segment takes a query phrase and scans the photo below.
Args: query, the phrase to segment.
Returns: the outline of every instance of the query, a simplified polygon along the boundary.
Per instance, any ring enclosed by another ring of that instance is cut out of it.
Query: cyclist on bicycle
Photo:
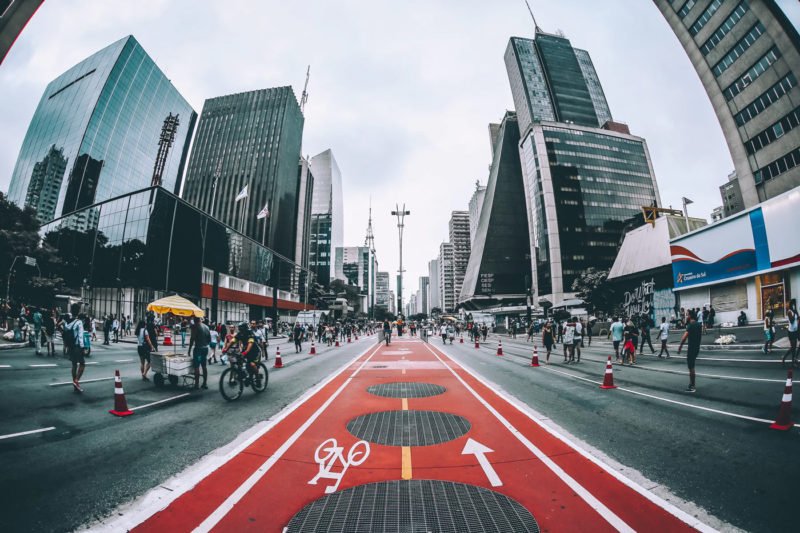
[[[392,332],[392,330],[390,322],[386,319],[385,318],[383,325],[383,331],[385,339],[386,345],[389,345]]]
[[[238,331],[236,338],[241,348],[240,352],[247,365],[248,372],[252,374],[257,371],[256,364],[260,361],[261,349],[255,334],[247,322],[241,322],[238,327]]]

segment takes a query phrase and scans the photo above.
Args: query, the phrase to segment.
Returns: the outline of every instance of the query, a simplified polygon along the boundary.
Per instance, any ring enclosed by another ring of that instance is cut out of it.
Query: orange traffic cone
[[[352,342],[351,338],[349,335],[347,338],[347,342],[350,343]]]
[[[502,344],[502,340],[499,340],[499,342],[496,355],[500,356],[504,355],[503,352]]]
[[[281,355],[279,346],[277,346],[276,349],[276,353],[275,360],[273,368],[281,368],[283,367]]]
[[[534,367],[538,367],[540,366],[539,362],[538,353],[538,349],[536,345],[534,345],[533,355],[532,357],[531,366]]]
[[[309,354],[312,355],[316,355],[316,350],[315,343],[313,337],[312,338],[311,345]]]
[[[167,330],[164,334],[164,338],[163,343],[164,346],[171,346],[173,345],[172,340],[172,336],[171,331]]]
[[[600,388],[603,389],[611,389],[618,388],[614,385],[613,378],[613,370],[612,365],[611,358],[612,357],[608,356],[607,364],[604,377],[604,381]]]
[[[793,425],[791,418],[792,388],[792,381],[793,373],[792,369],[789,369],[781,404],[778,416],[775,422],[769,428],[785,431],[791,429]]]
[[[337,339],[335,343],[335,347],[340,347],[340,344],[338,338]]]
[[[463,344],[464,343],[463,336],[461,336],[460,339],[460,344]]]
[[[123,389],[119,370],[115,370],[115,405],[114,409],[108,412],[112,414],[121,417],[128,416],[134,414],[130,409],[129,411]]]
[[[475,339],[475,348],[478,349],[479,349],[480,345],[479,347],[479,341],[477,337]]]

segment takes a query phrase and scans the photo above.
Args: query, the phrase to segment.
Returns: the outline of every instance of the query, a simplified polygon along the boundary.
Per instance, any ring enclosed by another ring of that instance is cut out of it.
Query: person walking
[[[662,354],[666,353],[666,358],[670,358],[670,356],[667,345],[669,336],[670,324],[666,321],[666,317],[662,317],[662,322],[659,328],[659,339],[661,343],[661,348],[658,357],[662,359]]]
[[[303,328],[299,322],[295,322],[293,333],[293,338],[295,346],[296,354],[302,352]]]
[[[581,349],[583,337],[583,326],[581,321],[575,317],[573,317],[574,328],[575,328],[573,340],[573,354],[576,355],[576,363],[580,363],[581,355]]]
[[[593,334],[593,329],[595,322],[595,320],[589,319],[587,319],[587,324],[585,337],[587,338],[587,346],[591,347],[591,345]]]
[[[207,378],[208,374],[207,367],[207,359],[211,337],[209,327],[197,318],[192,319],[190,340],[188,352],[192,357],[195,379],[194,389],[197,390],[200,388],[199,384],[200,370],[202,367],[202,373],[203,377],[202,388],[207,390]]]
[[[562,336],[564,363],[574,363],[574,353],[575,355],[574,346],[575,322],[569,321],[564,323],[562,330]]]
[[[48,357],[55,357],[55,349],[54,340],[56,323],[54,313],[51,311],[45,313],[42,323],[43,340],[46,346]]]
[[[112,324],[113,342],[118,344],[120,336],[120,322],[118,318],[114,315],[111,316],[113,317]]]
[[[554,338],[552,321],[548,320],[542,329],[542,343],[546,350],[546,359],[545,363],[548,364],[554,343]]]
[[[769,310],[765,313],[764,320],[764,332],[765,342],[764,346],[762,350],[764,354],[771,353],[774,333],[773,315],[771,310]]]
[[[62,338],[71,362],[72,372],[72,381],[75,392],[83,393],[83,390],[80,385],[80,380],[84,372],[86,364],[85,363],[83,342],[84,334],[83,321],[77,316],[80,312],[80,304],[73,304],[71,309],[72,313],[64,317],[64,328],[62,332]]]
[[[634,323],[632,317],[625,327],[624,332],[626,339],[625,346],[626,358],[629,365],[636,365],[636,351],[638,343],[639,329]]]
[[[790,346],[789,348],[782,358],[782,365],[785,365],[787,356],[791,355],[791,363],[793,367],[798,367],[798,324],[800,321],[798,314],[797,304],[795,299],[791,299],[786,310],[786,318],[788,319],[788,323],[787,327]]]
[[[702,338],[702,326],[698,322],[698,313],[693,310],[689,312],[688,323],[685,331],[681,339],[680,345],[677,354],[681,353],[684,344],[688,339],[687,366],[689,370],[690,383],[685,392],[696,393],[695,372],[695,366],[696,360],[699,354],[701,338]]]
[[[612,341],[615,352],[615,362],[618,363],[620,362],[620,345],[623,339],[624,331],[625,327],[621,320],[617,317],[614,317],[612,325],[610,327],[610,334],[612,338]]]
[[[209,346],[210,350],[209,364],[213,364],[217,362],[216,352],[220,337],[218,329],[216,324],[212,323],[210,329],[210,342]]]
[[[35,353],[37,356],[41,356],[42,332],[43,318],[41,313],[38,308],[34,308],[32,313],[33,333],[33,339],[35,347]]]
[[[150,355],[154,348],[148,332],[146,323],[144,320],[140,320],[135,329],[135,333],[137,340],[137,350],[140,360],[140,370],[143,381],[149,381],[147,374],[150,369],[151,363],[151,357]]]
[[[643,356],[643,349],[646,343],[649,347],[651,351],[651,354],[655,354],[655,352],[651,340],[651,335],[650,330],[651,324],[649,316],[643,315],[640,322],[640,330],[641,338],[639,348],[639,354]]]

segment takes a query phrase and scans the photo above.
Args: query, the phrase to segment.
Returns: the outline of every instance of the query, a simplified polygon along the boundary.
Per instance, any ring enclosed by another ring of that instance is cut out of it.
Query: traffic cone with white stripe
[[[600,388],[603,389],[611,389],[618,388],[614,385],[613,378],[613,370],[612,365],[611,358],[612,357],[608,356],[607,364],[604,377],[604,381]]]
[[[475,348],[478,349],[479,349],[480,345],[479,347],[479,341],[477,335],[475,338]]]
[[[789,369],[781,404],[778,416],[775,422],[769,428],[785,431],[791,429],[793,426],[791,419],[792,387],[793,370]]]
[[[538,349],[536,345],[534,345],[533,354],[531,364],[532,367],[538,367],[540,366],[539,362],[538,353]]]
[[[281,368],[283,367],[282,360],[280,352],[280,348],[278,345],[276,348],[276,353],[275,360],[273,368]]]
[[[119,370],[115,370],[115,405],[114,409],[108,412],[112,414],[121,417],[128,416],[134,414],[133,411],[129,410],[127,404],[122,384]]]
[[[464,335],[460,336],[460,344],[463,344],[464,342],[463,336]]]
[[[316,351],[315,342],[312,336],[310,351],[309,352],[310,355],[316,355]]]
[[[340,347],[340,343],[338,337],[337,338],[335,343],[335,347]]]
[[[496,355],[499,356],[503,356],[502,340],[500,338],[499,342]]]

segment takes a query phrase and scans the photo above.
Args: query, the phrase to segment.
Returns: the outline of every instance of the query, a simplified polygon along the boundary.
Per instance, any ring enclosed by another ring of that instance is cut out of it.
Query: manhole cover
[[[368,387],[367,391],[372,394],[385,397],[396,398],[419,398],[433,396],[442,394],[446,391],[445,387],[433,384],[414,382],[392,382]]]
[[[401,533],[434,532],[539,532],[539,527],[533,516],[522,505],[502,494],[477,486],[438,480],[396,480],[358,486],[325,496],[309,504],[293,517],[286,528],[286,532],[363,532],[388,531]]]
[[[471,424],[467,419],[453,414],[433,411],[401,410],[372,413],[355,418],[349,421],[347,425],[347,430],[356,437],[373,443],[392,446],[424,446],[442,443],[461,437],[470,430]]]

